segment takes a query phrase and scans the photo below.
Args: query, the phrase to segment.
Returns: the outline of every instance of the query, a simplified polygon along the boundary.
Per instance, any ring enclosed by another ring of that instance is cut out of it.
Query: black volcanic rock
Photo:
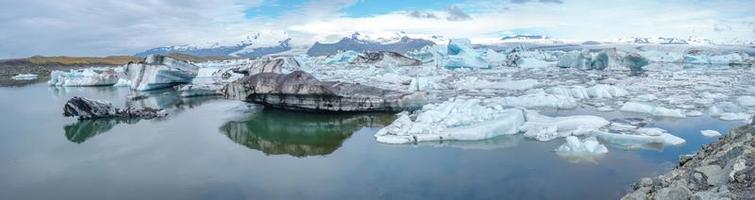
[[[411,58],[405,56],[395,52],[385,51],[381,51],[377,52],[367,52],[363,53],[356,58],[351,62],[354,64],[369,64],[384,65],[407,66],[417,66],[421,64],[421,61]]]
[[[323,56],[336,54],[340,51],[345,51],[350,50],[358,52],[379,51],[390,51],[404,54],[409,51],[420,49],[426,46],[434,45],[435,43],[431,41],[422,39],[415,39],[407,37],[403,37],[398,41],[391,43],[383,43],[372,41],[361,40],[355,37],[344,37],[338,42],[330,44],[326,44],[317,42],[307,51],[307,55],[312,56]]]
[[[262,73],[245,77],[226,86],[223,90],[224,97],[262,104],[271,107],[291,110],[316,111],[353,112],[384,111],[392,112],[419,108],[424,101],[424,93],[407,93],[351,83],[341,82],[328,82],[318,80],[308,73],[301,71],[295,71],[289,74]]]

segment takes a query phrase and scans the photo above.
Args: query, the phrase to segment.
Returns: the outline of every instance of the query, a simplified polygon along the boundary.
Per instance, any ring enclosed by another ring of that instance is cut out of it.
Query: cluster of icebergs
[[[550,49],[519,46],[497,48],[474,45],[467,39],[452,39],[447,44],[428,46],[403,55],[391,52],[366,52],[344,51],[328,56],[309,56],[305,55],[270,57],[189,63],[162,56],[150,56],[142,63],[133,63],[114,69],[95,68],[65,72],[56,71],[51,74],[50,84],[57,86],[128,86],[135,90],[149,90],[175,86],[182,96],[218,95],[221,88],[245,76],[260,73],[288,73],[301,70],[319,80],[349,82],[390,90],[427,93],[430,103],[415,112],[401,112],[393,123],[379,131],[375,136],[378,142],[396,144],[458,140],[483,140],[504,135],[520,134],[533,140],[546,141],[564,137],[566,142],[554,150],[562,156],[605,154],[608,150],[601,142],[620,147],[639,148],[649,144],[672,145],[683,144],[684,140],[662,129],[608,120],[601,113],[634,113],[644,117],[680,118],[708,116],[723,120],[750,120],[755,113],[755,71],[750,67],[755,61],[750,55],[729,47],[697,47],[678,45],[668,47],[648,46],[639,47],[622,45],[581,48],[572,46]],[[546,116],[547,110],[588,110],[590,115]],[[705,136],[716,136],[712,131],[703,131]],[[709,65],[722,65],[722,68],[708,68]],[[703,66],[691,68],[687,65]]]

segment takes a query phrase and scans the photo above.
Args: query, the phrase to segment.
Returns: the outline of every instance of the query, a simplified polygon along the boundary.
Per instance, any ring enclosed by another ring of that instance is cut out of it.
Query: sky
[[[500,0],[433,0],[212,0],[68,0],[64,1],[44,0],[0,0],[0,58],[12,58],[38,55],[53,56],[58,55],[83,56],[129,55],[154,47],[189,44],[193,45],[230,44],[241,41],[252,35],[259,34],[259,46],[271,45],[282,39],[291,38],[294,45],[306,46],[316,42],[333,42],[356,31],[374,37],[390,37],[402,32],[415,37],[443,36],[447,38],[468,38],[477,43],[492,43],[504,36],[516,34],[535,34],[569,40],[593,40],[608,41],[628,37],[687,37],[705,38],[723,42],[735,40],[755,40],[755,2],[748,0]]]

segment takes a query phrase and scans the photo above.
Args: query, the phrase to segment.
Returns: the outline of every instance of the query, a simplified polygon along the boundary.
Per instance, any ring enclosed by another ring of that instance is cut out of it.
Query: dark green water
[[[126,88],[77,88],[55,89],[42,84],[0,89],[0,199],[419,199],[617,199],[640,177],[655,175],[672,168],[680,154],[694,152],[702,145],[716,140],[700,136],[699,129],[715,129],[724,133],[739,122],[723,122],[705,117],[682,120],[658,120],[655,124],[687,140],[684,146],[645,150],[629,151],[609,147],[609,153],[594,162],[574,162],[560,157],[551,151],[564,141],[537,142],[514,136],[501,137],[479,142],[451,142],[403,146],[378,144],[371,135],[394,119],[391,114],[368,114],[354,115],[310,114],[264,109],[248,103],[211,98],[198,98],[182,100],[169,91],[152,92],[153,96],[136,104],[165,108],[170,112],[169,118],[157,120],[116,120],[78,121],[62,116],[62,106],[72,95],[108,100],[122,107],[129,92]]]

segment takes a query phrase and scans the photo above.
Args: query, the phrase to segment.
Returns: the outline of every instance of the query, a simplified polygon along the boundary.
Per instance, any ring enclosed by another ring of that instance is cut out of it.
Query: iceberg
[[[710,137],[718,137],[722,135],[720,132],[713,130],[702,130],[700,131],[703,136]]]
[[[490,107],[482,105],[480,99],[471,99],[467,100],[457,99],[453,99],[442,103],[425,105],[419,112],[413,121],[407,112],[399,113],[400,117],[390,125],[378,131],[375,135],[378,142],[396,144],[414,143],[428,141],[463,140],[479,140],[486,139],[502,135],[519,134],[519,128],[524,122],[524,111],[520,109],[504,109],[500,107]]]
[[[574,135],[583,135],[610,124],[609,121],[599,116],[583,115],[560,117],[552,117],[544,116],[532,111],[526,113],[526,121],[519,129],[523,132],[525,137],[532,138],[541,141],[548,141],[556,138]]]
[[[446,68],[451,69],[464,68],[481,69],[486,68],[490,68],[490,65],[483,58],[481,54],[471,47],[471,41],[467,39],[451,39],[448,44],[446,57],[444,58],[443,65]]]
[[[678,145],[683,144],[685,140],[669,133],[662,129],[656,128],[639,128],[633,133],[612,133],[604,131],[595,131],[596,136],[600,138],[613,144],[630,148],[636,148],[652,144],[674,145]]]
[[[11,78],[14,80],[36,80],[38,77],[38,75],[34,74],[18,74],[14,76]]]
[[[513,80],[509,81],[496,82],[480,79],[476,77],[467,77],[459,80],[454,83],[458,89],[492,89],[515,90],[525,90],[533,88],[539,85],[541,83],[534,79]]]
[[[620,109],[621,111],[632,112],[642,113],[649,114],[653,116],[666,117],[685,118],[686,116],[685,111],[678,109],[673,109],[665,108],[660,106],[656,106],[644,103],[636,102],[630,102],[625,103]]]
[[[607,147],[603,145],[598,142],[597,138],[593,137],[588,137],[582,140],[575,136],[567,136],[565,143],[561,145],[555,150],[559,155],[567,157],[576,157],[596,155],[604,154],[608,152]]]
[[[581,69],[585,67],[583,66],[590,65],[585,63],[588,62],[584,55],[581,51],[578,51],[574,50],[576,51],[571,51],[567,52],[559,58],[558,62],[557,62],[556,66],[562,68],[576,68]]]
[[[131,89],[141,91],[151,90],[165,88],[180,84],[190,83],[195,76],[196,78],[198,71],[198,67],[192,64],[174,59],[169,57],[158,55],[149,55],[143,63],[130,63],[126,65],[125,70],[129,80],[131,81]]]
[[[737,98],[737,103],[738,101],[739,105],[747,107],[755,107],[755,97],[751,96],[742,96]]]
[[[572,109],[577,107],[577,103],[575,99],[569,96],[548,94],[541,90],[531,94],[527,94],[519,96],[497,98],[496,100],[500,101],[501,104],[505,106],[515,107],[536,108],[547,108],[568,109]]]
[[[343,51],[333,55],[329,56],[325,59],[325,63],[330,64],[345,64],[352,63],[358,56],[359,58],[359,53],[355,51],[347,50],[349,51]]]
[[[67,72],[61,71],[56,70],[51,72],[50,77],[48,84],[52,86],[77,87],[92,86],[110,86],[114,85],[118,81],[118,77],[113,69],[105,68],[88,68],[77,70],[73,69]]]
[[[547,89],[546,92],[550,94],[557,95],[568,96],[576,99],[599,98],[608,98],[621,97],[629,95],[629,92],[623,88],[611,85],[600,84],[587,88],[580,86],[558,86]]]
[[[355,64],[372,64],[378,66],[417,66],[421,64],[421,61],[416,59],[410,58],[395,52],[383,51],[377,52],[366,52],[359,55],[356,58],[352,59],[350,63]]]

